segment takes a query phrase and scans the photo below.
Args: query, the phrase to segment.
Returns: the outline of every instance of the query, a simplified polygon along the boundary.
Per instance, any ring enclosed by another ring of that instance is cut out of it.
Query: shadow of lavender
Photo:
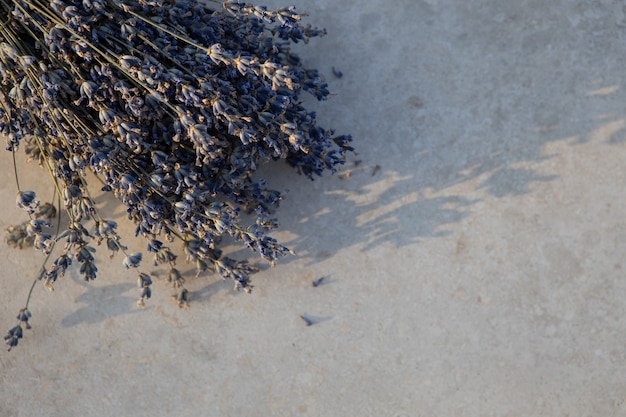
[[[452,10],[425,1],[407,2],[400,8],[389,9],[380,1],[374,1],[366,7],[345,5],[341,9],[302,4],[315,21],[323,22],[332,40],[322,39],[298,51],[309,65],[327,74],[330,88],[338,93],[326,103],[306,105],[318,110],[319,124],[352,134],[358,153],[337,177],[325,177],[311,182],[294,174],[288,167],[276,165],[260,173],[277,190],[289,190],[276,214],[283,229],[293,236],[286,244],[312,264],[350,247],[367,252],[382,244],[400,247],[454,234],[459,224],[489,200],[531,195],[536,184],[553,181],[559,177],[558,167],[550,167],[550,162],[556,155],[547,151],[551,144],[566,141],[574,154],[578,145],[591,142],[601,145],[620,145],[626,138],[623,114],[626,109],[625,75],[604,55],[625,56],[626,47],[600,32],[615,19],[607,9],[604,19],[589,20],[586,26],[571,26],[557,10],[549,10],[551,14],[485,0],[480,8],[467,6]],[[588,42],[574,42],[594,32],[594,50],[590,51]],[[361,19],[342,20],[341,14],[358,14]],[[554,55],[555,50],[573,51],[565,57]],[[340,78],[332,76],[335,67],[345,75]],[[581,70],[581,61],[588,62],[591,67]],[[412,43],[394,41],[412,37]]]
[[[62,319],[61,323],[63,327],[72,327],[81,324],[90,324],[102,322],[114,317],[124,315],[141,313],[142,310],[137,308],[137,298],[132,296],[124,295],[137,287],[131,283],[120,283],[104,285],[99,285],[99,283],[85,283],[73,268],[68,273],[73,281],[79,286],[83,287],[86,291],[76,297],[75,302],[84,305]]]

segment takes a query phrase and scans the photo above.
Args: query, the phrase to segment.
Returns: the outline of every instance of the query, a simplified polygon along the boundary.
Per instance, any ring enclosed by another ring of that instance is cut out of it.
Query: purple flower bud
[[[123,261],[123,265],[126,269],[133,268],[137,268],[139,265],[142,259],[142,253],[138,252],[126,256]]]
[[[24,308],[19,311],[17,318],[18,320],[25,323],[27,329],[30,329],[31,327],[28,321],[31,317],[31,312],[26,308]]]
[[[33,191],[20,191],[17,195],[16,202],[17,206],[25,210],[30,214],[34,214],[36,209],[39,205],[39,201],[35,199],[37,194]]]
[[[19,325],[18,325],[10,329],[4,337],[5,343],[9,346],[8,351],[10,351],[13,347],[17,346],[19,341],[23,336],[23,331],[21,326]]]

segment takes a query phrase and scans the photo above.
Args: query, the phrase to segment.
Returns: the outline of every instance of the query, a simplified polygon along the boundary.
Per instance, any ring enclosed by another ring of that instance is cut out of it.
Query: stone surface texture
[[[193,279],[193,264],[186,267],[191,308],[178,310],[163,279],[157,281],[147,308],[138,309],[135,274],[122,269],[121,257],[109,262],[104,248],[98,252],[99,278],[92,284],[83,283],[75,269],[58,282],[54,294],[37,285],[31,304],[33,328],[13,351],[0,353],[0,417],[23,416],[329,416],[415,417],[420,416],[626,416],[626,261],[626,17],[622,1],[588,0],[364,0],[291,0],[311,24],[328,28],[328,35],[297,48],[308,66],[322,70],[335,94],[327,103],[309,103],[318,113],[320,125],[353,134],[358,151],[341,175],[310,181],[279,165],[267,170],[266,177],[278,189],[288,190],[277,215],[283,225],[275,236],[298,253],[253,276],[253,294],[233,292],[231,284],[211,275]],[[0,321],[4,333],[13,323],[43,257],[31,250],[13,250],[4,245],[0,253]],[[0,153],[0,228],[24,220],[17,208],[10,153]],[[132,239],[133,229],[112,197],[97,193],[100,208],[120,223],[131,249],[144,250],[144,241]],[[45,172],[19,157],[21,182],[40,191],[41,199],[52,193]],[[326,276],[324,284],[314,288],[310,281]],[[300,314],[316,320],[307,327]],[[274,0],[268,6],[290,5]],[[335,78],[332,67],[344,74]]]

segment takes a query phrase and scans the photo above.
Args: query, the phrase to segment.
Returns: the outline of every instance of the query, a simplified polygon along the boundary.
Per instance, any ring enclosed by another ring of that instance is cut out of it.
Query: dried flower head
[[[32,315],[28,308],[23,308],[22,310],[21,308],[17,316],[17,319],[21,322],[25,323],[26,328],[28,329],[32,328],[28,322]]]
[[[21,326],[19,325],[18,325],[10,329],[4,337],[5,342],[9,347],[8,346],[8,351],[10,351],[13,347],[17,346],[19,341],[23,336],[23,331]]]

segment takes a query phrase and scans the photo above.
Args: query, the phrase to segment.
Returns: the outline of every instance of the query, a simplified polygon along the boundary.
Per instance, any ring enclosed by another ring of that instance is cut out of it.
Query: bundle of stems
[[[87,170],[94,172],[103,190],[113,193],[124,205],[129,218],[136,226],[136,234],[147,239],[147,252],[154,254],[154,264],[169,267],[168,280],[177,290],[175,298],[179,306],[187,306],[188,293],[169,244],[179,238],[188,259],[196,264],[198,273],[209,270],[234,281],[236,289],[251,290],[249,275],[259,269],[250,263],[225,256],[220,248],[223,237],[230,236],[272,264],[291,251],[267,234],[279,224],[272,214],[282,194],[254,175],[261,164],[282,159],[311,179],[343,163],[352,137],[318,127],[315,113],[304,109],[299,95],[304,91],[323,101],[330,94],[318,70],[305,68],[289,45],[324,34],[324,30],[303,25],[293,6],[274,10],[235,1],[201,3],[191,0],[51,0],[0,0],[0,131],[6,138],[6,147],[13,155],[17,187],[17,203],[30,217],[23,225],[7,229],[6,242],[14,246],[32,244],[47,257],[17,318],[18,322],[4,337],[10,349],[18,343],[31,316],[28,306],[34,285],[40,280],[49,290],[74,262],[85,280],[95,280],[98,271],[93,253],[104,242],[112,255],[122,251],[124,268],[137,268],[140,306],[150,297],[152,278],[140,269],[142,252],[129,253],[117,231],[117,222],[102,217],[89,190]],[[15,160],[18,147],[44,168],[52,181],[59,210],[67,213],[68,228],[49,233],[56,208],[50,204],[41,204],[34,191],[21,189]]]

